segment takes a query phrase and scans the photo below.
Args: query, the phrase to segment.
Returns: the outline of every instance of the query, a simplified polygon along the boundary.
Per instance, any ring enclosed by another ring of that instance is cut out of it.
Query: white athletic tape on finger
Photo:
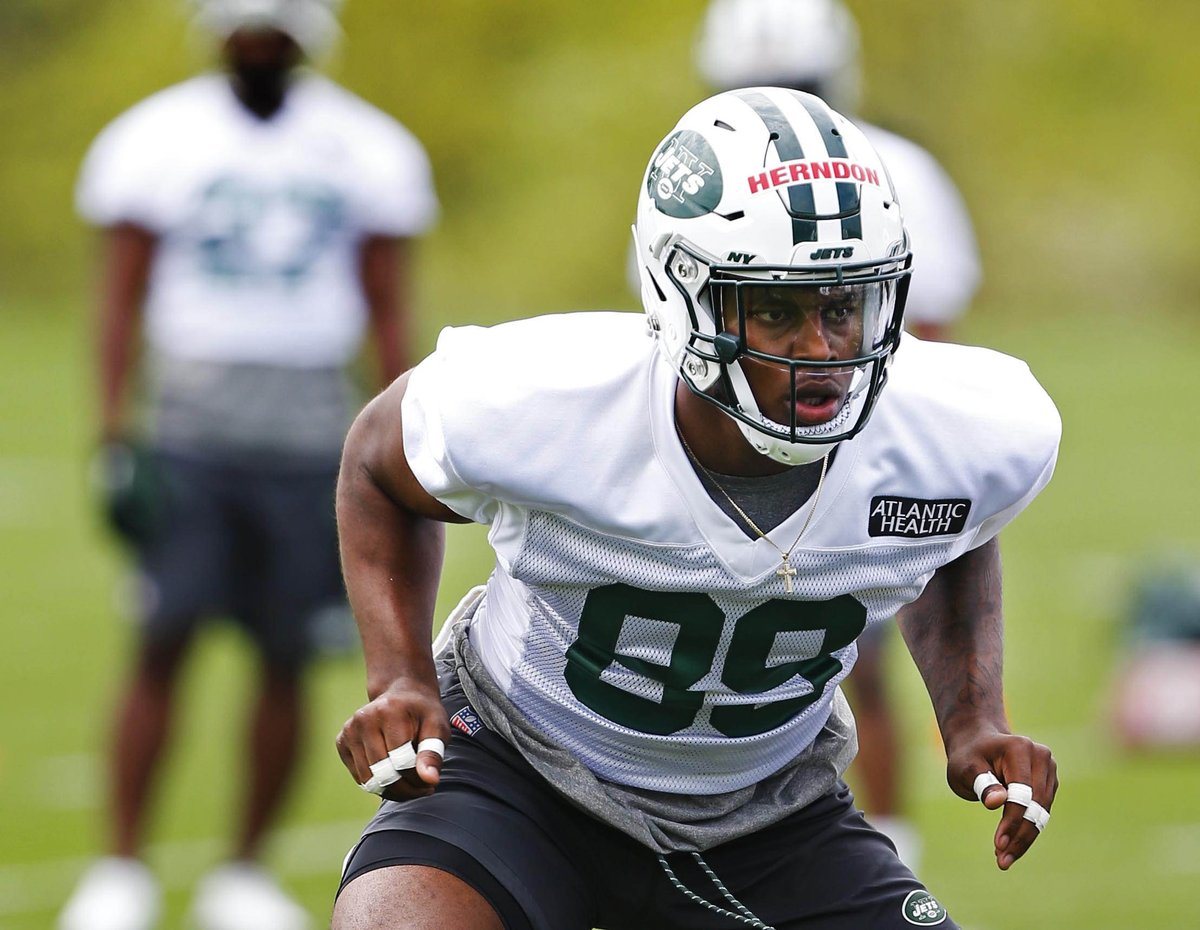
[[[389,759],[385,758],[370,765],[372,775],[366,782],[360,785],[363,790],[380,797],[388,786],[399,780],[400,776]]]
[[[1007,802],[1016,804],[1027,807],[1032,801],[1033,794],[1030,786],[1025,783],[1013,783],[1007,784],[1007,789],[1008,793]]]
[[[389,758],[385,758],[370,765],[370,769],[372,773],[372,778],[376,780],[381,784],[385,786],[392,784],[400,777],[399,773]]]
[[[1043,831],[1050,818],[1050,813],[1036,801],[1031,801],[1027,806],[1022,818],[1033,823],[1039,833]]]
[[[382,796],[383,793],[387,786],[380,781],[377,776],[372,775],[368,781],[360,785],[361,789],[373,795]]]
[[[984,794],[989,787],[1002,784],[992,771],[985,771],[976,776],[973,787],[978,799],[982,802]]]
[[[444,757],[445,749],[445,742],[439,738],[427,738],[420,741],[417,746],[417,752],[433,752],[441,758]]]
[[[397,772],[415,768],[416,760],[416,752],[410,743],[407,743],[389,752],[389,759]]]

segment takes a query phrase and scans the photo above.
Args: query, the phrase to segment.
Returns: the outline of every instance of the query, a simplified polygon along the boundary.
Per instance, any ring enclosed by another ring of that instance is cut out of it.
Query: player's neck
[[[289,87],[289,79],[285,74],[278,80],[267,80],[258,75],[244,75],[234,71],[228,76],[234,94],[242,106],[259,119],[268,120],[275,116],[284,106]]]
[[[679,383],[676,390],[675,405],[676,426],[696,459],[704,468],[720,474],[753,477],[779,474],[788,470],[790,466],[777,462],[758,452],[749,444],[733,420],[713,405],[697,397],[683,384]]]

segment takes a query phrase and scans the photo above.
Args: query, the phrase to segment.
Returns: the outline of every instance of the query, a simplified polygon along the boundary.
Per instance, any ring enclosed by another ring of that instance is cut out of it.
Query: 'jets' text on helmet
[[[888,365],[899,340],[911,258],[899,207],[887,170],[860,130],[817,97],[790,89],[759,87],[721,93],[693,107],[654,151],[643,178],[634,233],[643,304],[660,349],[690,390],[729,414],[757,451],[787,465],[814,461],[864,427],[884,384]],[[822,308],[819,326],[853,324],[822,358],[802,357],[783,340],[756,341],[756,320],[776,327],[814,302]],[[791,403],[782,420],[766,416],[747,379],[746,365],[771,367],[790,377]],[[804,414],[814,407],[829,411],[818,423]]]
[[[714,0],[708,9],[695,47],[696,69],[713,88],[723,90],[746,86],[775,85],[804,90],[818,95],[843,112],[854,112],[860,100],[859,32],[851,12],[838,0]]]

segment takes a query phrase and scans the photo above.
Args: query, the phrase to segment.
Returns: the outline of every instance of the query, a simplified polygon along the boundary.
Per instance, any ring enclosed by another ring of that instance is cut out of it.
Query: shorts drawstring
[[[657,857],[659,863],[673,886],[690,900],[710,910],[758,930],[776,930],[756,916],[730,892],[699,853],[691,852],[693,859],[726,900],[735,908],[736,912],[714,904],[689,889],[678,877],[671,868],[665,857],[661,853]]]

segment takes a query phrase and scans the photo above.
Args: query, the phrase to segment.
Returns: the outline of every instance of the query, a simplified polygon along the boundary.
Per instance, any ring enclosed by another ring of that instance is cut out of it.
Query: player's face
[[[745,323],[745,342],[748,349],[784,360],[828,363],[856,358],[862,353],[865,309],[869,288],[842,285],[822,287],[770,286],[742,287],[740,295]],[[778,423],[791,423],[793,412],[798,426],[812,426],[827,422],[837,414],[846,402],[855,372],[854,367],[797,368],[794,394],[789,366],[743,354],[739,361],[763,414]],[[734,300],[724,300],[724,325],[730,333],[738,333],[740,324]]]
[[[231,67],[239,74],[284,74],[300,62],[302,54],[296,42],[284,32],[270,28],[242,28],[233,32],[226,41],[224,53]]]

